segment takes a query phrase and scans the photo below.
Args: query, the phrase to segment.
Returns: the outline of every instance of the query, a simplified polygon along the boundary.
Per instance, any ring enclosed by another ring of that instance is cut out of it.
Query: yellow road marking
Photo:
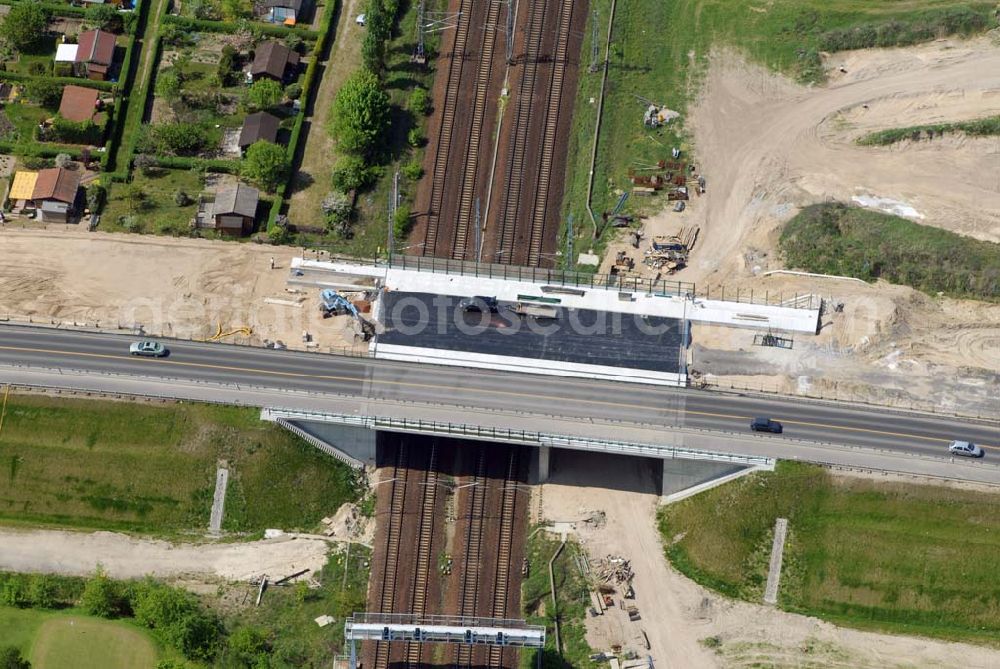
[[[179,361],[160,358],[138,358],[146,362],[191,367],[296,378],[305,378],[322,380],[368,382],[372,384],[434,390],[449,387],[440,385],[393,380],[378,380],[336,375],[328,375],[272,370],[204,363]],[[858,432],[937,442],[950,443],[949,439],[938,438],[895,432],[811,422],[780,419],[783,424],[798,425],[854,432]],[[0,350],[120,360],[125,356],[99,353],[60,351],[26,347],[0,346]],[[664,407],[630,403],[621,403],[604,400],[577,399],[573,402],[595,405],[622,408],[658,410]],[[530,399],[552,400],[551,396],[495,389],[479,389],[483,393]],[[748,416],[717,413],[684,409],[684,413],[701,416],[735,420],[748,420]],[[992,446],[980,446],[985,449]]]

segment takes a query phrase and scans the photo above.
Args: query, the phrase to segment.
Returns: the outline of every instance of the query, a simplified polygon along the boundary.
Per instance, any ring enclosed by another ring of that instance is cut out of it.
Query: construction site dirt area
[[[424,167],[429,178],[422,179],[416,198],[413,254],[534,266],[550,266],[558,238],[566,154],[583,32],[586,24],[587,3],[570,0],[542,0],[526,3],[506,3],[501,0],[452,0],[449,5],[455,27],[444,32],[432,97],[435,103],[429,122],[429,138]]]
[[[695,669],[755,666],[878,669],[966,667],[984,669],[1000,666],[1000,650],[966,644],[866,632],[839,627],[815,618],[785,612],[769,606],[728,599],[703,588],[675,571],[667,561],[656,522],[658,461],[588,452],[553,450],[551,479],[539,489],[531,505],[540,504],[542,519],[581,544],[595,572],[608,573],[614,585],[611,606],[604,614],[586,617],[587,641],[595,652],[610,652],[614,645],[650,657],[657,668]],[[616,581],[619,571],[630,575],[634,598],[625,601],[636,610],[632,620],[619,606],[621,584]]]
[[[674,236],[694,239],[684,267],[670,278],[696,283],[700,295],[778,300],[809,293],[827,300],[819,337],[796,337],[790,350],[754,346],[754,335],[734,329],[694,325],[692,375],[712,384],[986,415],[1000,413],[1000,401],[994,389],[1000,381],[1000,312],[997,305],[935,297],[898,285],[768,273],[785,269],[777,246],[782,226],[805,205],[831,200],[873,208],[981,240],[1000,243],[1000,137],[969,137],[960,133],[884,146],[862,146],[857,140],[874,131],[931,123],[963,121],[1000,114],[1000,36],[991,34],[967,40],[943,39],[915,47],[841,52],[827,57],[828,83],[806,88],[728,51],[711,54],[700,91],[686,118],[699,171],[707,177],[706,193],[694,197],[680,213],[665,201],[663,211],[644,220],[638,249],[629,233],[609,245],[600,271],[608,272],[614,265],[641,276],[653,276],[668,270],[642,263],[653,253],[653,242]]]
[[[288,286],[290,259],[303,253],[301,249],[229,242],[89,232],[66,226],[50,226],[45,229],[24,229],[9,225],[0,228],[0,318],[14,322],[127,331],[141,331],[149,335],[261,345],[278,341],[291,348],[341,352],[346,349],[363,350],[367,345],[355,339],[353,319],[345,315],[324,319],[318,307],[318,291]]]
[[[526,475],[528,451],[520,447],[421,436],[379,433],[376,483],[376,526],[368,602],[368,612],[408,614],[414,616],[445,614],[468,617],[520,618],[520,591],[528,497],[523,484]],[[518,667],[517,650],[482,646],[370,642],[363,650],[364,666],[383,668],[403,662],[411,666],[449,665],[462,666]]]

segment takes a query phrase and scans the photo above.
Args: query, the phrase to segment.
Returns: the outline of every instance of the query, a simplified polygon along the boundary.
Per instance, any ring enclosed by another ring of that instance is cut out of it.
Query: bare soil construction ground
[[[781,226],[803,205],[831,199],[873,207],[910,217],[919,222],[988,241],[1000,242],[1000,137],[970,138],[957,134],[931,141],[905,142],[889,147],[861,147],[855,140],[872,131],[922,123],[966,120],[1000,113],[1000,36],[993,34],[965,41],[946,39],[911,48],[842,52],[828,59],[829,83],[806,88],[727,52],[712,56],[701,96],[689,114],[699,171],[708,177],[708,193],[693,200],[682,214],[665,211],[645,221],[644,235],[676,234],[682,226],[699,226],[701,231],[688,268],[675,275],[704,289],[778,294],[814,293],[844,304],[842,313],[827,313],[820,338],[797,340],[793,351],[754,348],[752,335],[735,330],[696,327],[694,370],[714,381],[777,390],[987,413],[1000,409],[994,388],[1000,372],[1000,311],[997,306],[929,297],[905,287],[763,274],[783,267],[776,248]],[[610,246],[604,265],[610,264],[619,249],[635,252],[622,242]]]
[[[309,332],[320,351],[354,346],[353,336],[346,318],[321,319],[315,291],[296,293],[285,292],[291,257],[301,254],[301,249],[213,241],[87,232],[64,226],[41,229],[22,229],[9,225],[0,230],[0,318],[23,322],[30,318],[33,322],[94,326],[110,330],[142,324],[146,334],[201,339],[240,328],[253,328],[250,337],[238,333],[221,341],[260,345],[266,340],[280,340],[291,348],[303,348],[302,333]],[[275,259],[275,270],[270,268],[271,257]]]
[[[326,563],[330,544],[322,538],[285,536],[274,539],[243,543],[197,544],[174,544],[164,541],[138,538],[118,533],[104,532],[87,533],[51,530],[23,530],[0,528],[0,571],[50,573],[77,576],[91,576],[100,565],[112,579],[140,578],[147,575],[167,579],[182,579],[195,582],[230,581],[244,581],[266,574],[273,579],[281,578],[305,569],[311,570],[305,577],[319,572]]]
[[[651,645],[650,652],[656,667],[686,669],[752,666],[875,669],[966,667],[984,669],[1000,666],[1000,651],[964,644],[871,633],[842,628],[819,620],[766,607],[723,598],[681,576],[667,563],[655,520],[656,496],[653,463],[635,458],[606,456],[594,453],[554,451],[552,479],[541,488],[542,512],[546,520],[574,522],[577,536],[592,562],[611,554],[630,559],[641,622],[624,624],[645,629]],[[636,630],[608,624],[602,617],[588,619],[588,641],[595,651],[608,650],[613,642],[629,647]],[[605,513],[602,524],[580,523],[597,512]]]

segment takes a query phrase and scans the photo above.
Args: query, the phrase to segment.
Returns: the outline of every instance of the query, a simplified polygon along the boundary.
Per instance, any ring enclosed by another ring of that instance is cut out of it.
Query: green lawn
[[[823,77],[818,65],[818,49],[847,45],[847,38],[872,33],[899,41],[916,40],[927,33],[964,32],[969,23],[939,11],[970,7],[981,17],[990,17],[994,4],[948,0],[809,0],[766,2],[752,0],[632,0],[617,2],[611,48],[609,77],[595,172],[592,206],[600,221],[600,212],[612,209],[620,193],[631,186],[627,178],[628,168],[669,158],[671,147],[690,149],[684,114],[697,91],[710,49],[728,44],[759,62],[797,78],[816,81]],[[589,102],[599,97],[601,74],[586,72],[590,59],[591,29],[588,24],[581,56],[582,69],[573,118],[563,210],[565,216],[573,214],[577,251],[591,246],[592,225],[586,210],[587,179],[597,105]],[[650,131],[641,123],[646,104],[640,97],[681,112],[682,118],[669,127]],[[602,61],[612,0],[591,0],[590,8],[597,10]],[[631,200],[626,210],[639,211],[657,209],[664,205],[658,197],[639,202]],[[859,25],[882,26],[880,30],[836,32]],[[904,28],[895,32],[883,28],[889,20],[898,20]],[[994,18],[979,18],[990,26],[997,25]],[[926,10],[940,12],[927,18]]]
[[[194,404],[143,405],[134,403],[64,399],[11,394],[0,438],[0,522],[120,530],[170,536],[207,529],[218,460],[226,460],[231,470],[223,529],[256,533],[268,527],[310,529],[321,519],[358,494],[353,471],[273,424],[259,422],[256,409]]]
[[[184,235],[190,230],[190,223],[197,211],[197,198],[204,187],[199,173],[189,170],[156,169],[145,175],[139,170],[135,170],[132,187],[144,193],[142,197],[133,196],[130,187],[125,185],[116,185],[103,213],[101,227],[106,230],[121,231],[125,229],[120,218],[133,214],[140,225],[136,232]],[[174,199],[178,191],[184,191],[192,202],[185,206],[178,206]]]
[[[161,651],[151,637],[140,628],[124,622],[104,620],[88,616],[58,612],[0,607],[0,629],[2,633],[2,645],[17,646],[35,669],[153,669],[160,658]]]
[[[844,275],[871,281],[881,278],[894,283],[908,285],[933,295],[940,292],[956,297],[1000,301],[1000,244],[978,240],[883,213],[836,203],[824,203],[806,207],[785,225],[779,244],[789,267],[823,274]]]
[[[602,665],[589,660],[589,655],[595,652],[588,645],[585,638],[586,631],[584,621],[590,602],[588,586],[574,562],[574,557],[581,553],[579,545],[569,541],[553,564],[553,572],[557,595],[558,611],[553,612],[548,566],[549,561],[559,547],[559,540],[543,532],[539,532],[530,536],[525,550],[530,564],[529,575],[522,584],[522,607],[527,623],[546,626],[546,646],[542,653],[542,666],[550,669],[595,668]],[[522,651],[520,660],[522,669],[530,669],[536,666],[536,651]],[[554,623],[559,620],[562,655],[556,654]]]
[[[778,604],[783,608],[853,626],[997,645],[1000,635],[1000,516],[1000,494],[933,486],[838,477],[816,466],[782,462],[774,473],[755,474],[662,509],[659,519],[668,557],[677,569],[699,582],[731,596],[760,602],[765,581],[775,518],[788,517],[790,526]]]
[[[3,112],[14,126],[18,135],[17,139],[23,142],[32,142],[35,130],[41,121],[55,116],[56,112],[33,105],[15,102],[4,106]]]

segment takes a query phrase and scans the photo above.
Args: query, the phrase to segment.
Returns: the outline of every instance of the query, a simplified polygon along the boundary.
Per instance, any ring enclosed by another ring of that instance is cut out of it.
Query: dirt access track
[[[302,253],[300,249],[204,240],[87,232],[70,225],[23,229],[9,224],[0,229],[0,319],[71,326],[76,324],[110,330],[141,324],[147,334],[198,340],[216,335],[220,326],[227,333],[245,327],[252,328],[252,335],[235,334],[220,341],[261,345],[265,339],[282,341],[292,348],[303,348],[302,333],[307,330],[317,343],[315,351],[340,350],[355,343],[347,316],[324,320],[318,310],[316,290],[289,294],[286,285],[291,258]]]
[[[169,579],[244,581],[267,574],[273,581],[308,568],[307,579],[326,564],[330,543],[320,538],[287,536],[245,543],[195,544],[173,544],[165,541],[132,537],[123,534],[108,532],[89,533],[52,530],[30,530],[0,529],[0,571],[50,573],[75,576],[91,576],[99,566],[112,578],[125,579],[148,576]]]

